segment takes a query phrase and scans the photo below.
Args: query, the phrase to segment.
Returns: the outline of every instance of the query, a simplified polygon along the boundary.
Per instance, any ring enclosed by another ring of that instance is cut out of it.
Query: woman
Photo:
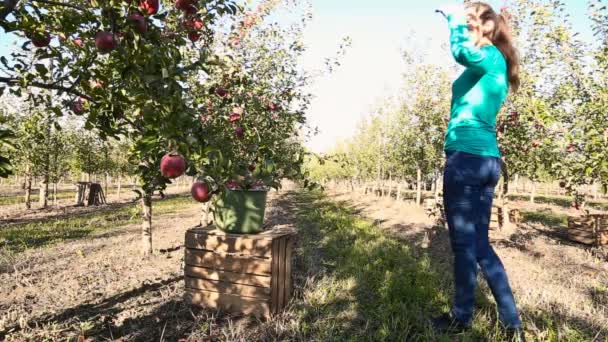
[[[446,164],[444,174],[444,203],[454,261],[455,297],[451,312],[433,319],[433,327],[440,332],[463,331],[470,327],[473,315],[477,270],[478,263],[490,287],[498,305],[499,317],[509,334],[522,340],[521,323],[504,267],[489,243],[488,232],[494,189],[500,177],[501,163],[495,132],[496,117],[510,89],[515,92],[519,85],[517,52],[513,46],[505,18],[485,3],[477,2],[468,5],[462,16],[450,10],[441,11],[448,20],[452,53],[457,62],[467,68],[453,83],[451,116],[445,139]]]

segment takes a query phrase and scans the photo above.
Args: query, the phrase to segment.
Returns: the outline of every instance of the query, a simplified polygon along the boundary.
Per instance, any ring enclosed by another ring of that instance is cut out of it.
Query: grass
[[[0,196],[0,206],[6,205],[10,205],[19,204],[25,203],[25,199],[23,195],[17,196]],[[57,196],[57,200],[61,199],[74,198],[75,196],[75,191],[58,191]],[[36,204],[39,199],[39,194],[40,193],[36,192],[31,194],[31,203]],[[49,202],[53,202],[52,201],[53,196],[51,191],[49,194]]]
[[[556,213],[552,211],[527,211],[523,210],[525,211],[521,211],[522,218],[522,222],[533,223],[540,223],[546,226],[551,227],[567,227],[567,223],[568,215],[564,214]]]
[[[416,250],[414,246],[387,235],[371,222],[356,215],[349,209],[329,201],[320,192],[306,192],[297,195],[299,211],[298,220],[303,263],[314,269],[321,275],[303,294],[303,300],[295,305],[298,321],[298,339],[324,341],[453,341],[453,336],[437,336],[429,329],[428,318],[448,309],[449,288],[445,275],[450,273],[446,265],[435,265],[429,255]],[[503,341],[503,335],[493,322],[496,316],[487,299],[481,298],[482,307],[477,315],[476,322],[471,332],[461,335],[463,341],[487,340],[492,341]]]
[[[120,228],[133,223],[140,221],[140,206],[138,202],[116,207],[101,207],[97,210],[81,214],[76,213],[68,216],[53,217],[42,220],[36,220],[0,227],[0,248],[9,253],[18,253],[31,248],[42,247],[68,240],[79,239]],[[171,197],[161,201],[153,201],[153,215],[161,215],[176,212],[183,209],[185,205],[192,204],[190,197],[179,196],[181,197]]]
[[[573,199],[569,196],[551,196],[537,195],[535,198],[535,203],[550,204],[558,206],[565,208],[570,208]],[[608,210],[608,201],[594,201],[592,200],[587,202],[587,206],[600,210]],[[509,194],[508,196],[511,200],[530,201],[530,195],[522,194]]]
[[[320,192],[303,192],[296,195],[297,221],[299,232],[300,248],[296,262],[309,275],[300,297],[292,304],[296,322],[291,322],[293,340],[340,341],[505,341],[505,337],[497,321],[496,309],[489,290],[482,280],[477,295],[477,305],[475,319],[471,331],[455,336],[435,334],[428,325],[428,318],[448,309],[452,290],[451,264],[438,261],[435,253],[449,255],[449,247],[431,244],[430,250],[422,250],[411,242],[401,240],[384,232],[370,221],[355,214],[353,210],[329,200]],[[594,339],[595,333],[584,327],[578,328],[576,322],[549,309],[541,310],[526,307],[525,303],[520,303],[525,324],[532,329],[527,333],[530,339],[533,330],[536,338],[541,341],[585,341]],[[534,216],[531,212],[526,219],[562,224],[564,217],[542,214]]]

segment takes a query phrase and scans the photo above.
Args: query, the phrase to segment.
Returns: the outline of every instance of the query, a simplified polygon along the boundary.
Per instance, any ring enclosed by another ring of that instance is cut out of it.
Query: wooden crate
[[[608,215],[604,214],[592,214],[579,217],[568,217],[568,227],[567,236],[570,240],[588,245],[601,246],[608,245]]]
[[[186,231],[185,272],[186,301],[195,305],[221,310],[233,313],[266,317],[278,312],[285,307],[291,297],[291,267],[292,251],[296,236],[295,229],[275,229],[252,235],[232,234],[226,233],[211,226],[207,228],[194,228]]]

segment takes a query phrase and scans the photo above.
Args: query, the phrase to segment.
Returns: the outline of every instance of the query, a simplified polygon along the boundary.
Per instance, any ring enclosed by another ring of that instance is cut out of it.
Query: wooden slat
[[[185,259],[185,263],[192,266],[197,266],[240,273],[245,273],[259,275],[271,275],[271,260],[252,257],[248,257],[228,255],[223,255],[210,251],[190,249],[186,249]]]
[[[197,289],[241,296],[259,298],[268,300],[270,295],[270,288],[236,284],[233,283],[188,277],[185,277],[185,286],[188,288]]]
[[[285,296],[286,300],[285,301],[285,305],[288,303],[291,297],[291,286],[292,276],[291,272],[293,247],[295,242],[295,236],[288,236],[288,242],[286,248],[286,256],[285,279]]]
[[[189,231],[196,234],[200,234],[218,236],[235,236],[240,238],[258,240],[272,240],[279,237],[287,235],[296,235],[297,231],[291,227],[276,227],[272,229],[263,231],[259,233],[255,234],[238,234],[228,233],[216,228],[212,225],[207,227],[198,227],[190,229]]]
[[[276,238],[273,242],[272,253],[272,264],[271,287],[271,298],[270,303],[272,312],[275,313],[278,311],[278,278],[279,270],[278,266],[279,262],[279,242]]]
[[[256,298],[242,297],[233,295],[194,289],[186,289],[186,301],[192,304],[209,308],[213,308],[229,312],[240,313],[247,315],[254,315],[260,317],[268,317],[270,314],[270,309],[268,300],[265,300]]]
[[[604,231],[606,232],[600,232],[597,238],[597,242],[598,241],[600,246],[603,246],[608,245],[608,231]]]
[[[284,291],[285,289],[285,268],[286,246],[286,237],[279,238],[279,255],[278,260],[279,258],[278,268],[279,272],[278,273],[278,279],[277,312],[283,308],[285,304],[284,305],[285,295]]]
[[[597,235],[592,231],[590,230],[575,229],[573,228],[568,230],[568,234],[572,236],[588,237],[593,238]]]
[[[270,276],[265,276],[253,275],[223,271],[187,265],[185,267],[185,275],[188,276],[204,279],[228,282],[237,284],[257,286],[270,288],[271,284]]]
[[[578,242],[589,245],[593,245],[596,244],[596,239],[594,238],[584,237],[573,235],[569,235],[569,239],[573,241]]]
[[[202,233],[195,233],[189,230],[186,234],[186,248],[209,250],[215,251],[219,253],[236,253],[244,255],[253,255],[263,257],[270,257],[271,255],[272,240],[246,238],[233,235],[227,235],[223,236],[215,235],[209,235]]]

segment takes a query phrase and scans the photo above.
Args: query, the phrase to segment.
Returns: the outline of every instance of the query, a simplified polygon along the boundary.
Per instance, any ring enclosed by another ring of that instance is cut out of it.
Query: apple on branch
[[[109,53],[117,48],[117,42],[113,33],[104,31],[101,31],[96,34],[95,40],[95,44],[98,50],[103,54]]]
[[[179,154],[175,153],[169,153],[165,155],[161,158],[160,167],[161,173],[164,177],[172,179],[176,178],[184,174],[186,167],[186,162],[183,156]]]

